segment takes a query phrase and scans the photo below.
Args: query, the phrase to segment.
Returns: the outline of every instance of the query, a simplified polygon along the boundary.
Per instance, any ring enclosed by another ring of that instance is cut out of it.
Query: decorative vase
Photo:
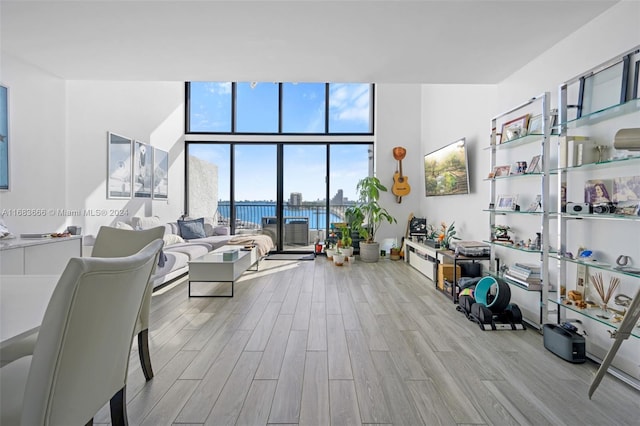
[[[333,258],[333,262],[334,262],[336,266],[341,266],[344,264],[345,258],[346,257],[344,253],[334,253]]]

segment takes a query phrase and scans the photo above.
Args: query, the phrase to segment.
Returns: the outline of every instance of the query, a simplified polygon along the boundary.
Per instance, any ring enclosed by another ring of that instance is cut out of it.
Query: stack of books
[[[539,265],[517,262],[509,267],[507,271],[504,273],[504,277],[526,287],[530,290],[542,290],[541,268]]]

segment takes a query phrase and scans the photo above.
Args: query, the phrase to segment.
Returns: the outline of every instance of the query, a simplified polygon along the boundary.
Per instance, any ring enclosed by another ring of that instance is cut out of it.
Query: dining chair
[[[155,240],[134,255],[114,258],[71,258],[59,279],[45,312],[33,353],[10,363],[0,368],[0,422],[3,426],[20,425],[75,425],[92,424],[94,415],[109,401],[112,425],[127,425],[126,398],[126,386],[131,347],[137,320],[142,309],[142,302],[150,282],[150,277],[163,241]]]
[[[166,228],[163,226],[156,227],[145,230],[129,230],[110,227],[106,226],[102,226],[99,230],[92,251],[92,257],[100,257],[105,258],[127,256],[138,251],[152,241],[156,239],[162,239]],[[146,380],[149,381],[154,375],[151,362],[148,339],[149,319],[150,307],[153,288],[150,285],[145,293],[141,312],[136,324],[136,333],[138,337],[138,351],[142,370]],[[160,251],[159,256],[163,254]]]
[[[92,252],[92,257],[100,257],[104,258],[128,256],[137,252],[155,239],[162,239],[165,231],[163,226],[138,231],[102,226],[96,237]],[[136,324],[136,333],[138,337],[138,351],[142,370],[146,380],[152,379],[154,375],[151,362],[148,339],[149,317],[151,298],[153,289],[150,285],[144,295],[143,306]],[[0,349],[0,367],[19,358],[33,353],[35,343],[38,337],[38,329],[5,346]]]

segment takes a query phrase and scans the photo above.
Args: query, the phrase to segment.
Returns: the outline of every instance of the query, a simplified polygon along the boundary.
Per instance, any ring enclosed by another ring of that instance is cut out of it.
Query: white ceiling
[[[111,0],[56,1],[2,0],[0,4],[1,25],[0,40],[2,51],[65,79],[80,80],[334,81],[390,83],[497,83],[613,5],[619,0],[519,0],[327,1],[300,0],[278,1],[151,1]]]

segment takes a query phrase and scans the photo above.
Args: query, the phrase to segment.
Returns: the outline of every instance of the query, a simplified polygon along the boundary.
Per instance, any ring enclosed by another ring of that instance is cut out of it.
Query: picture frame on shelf
[[[511,211],[516,210],[518,195],[499,195],[496,202],[495,207],[496,210],[505,211]]]
[[[108,199],[130,199],[132,196],[132,182],[131,178],[132,168],[132,139],[108,131],[108,157],[107,196]]]
[[[592,205],[607,204],[612,202],[611,194],[613,193],[613,181],[608,179],[599,179],[595,180],[588,180],[585,182],[584,195],[584,202]]]
[[[134,189],[134,196],[137,198],[151,198],[152,194],[153,152],[151,145],[138,141],[134,141],[134,161],[132,185]]]
[[[581,263],[576,264],[576,290],[582,297],[584,301],[587,295],[586,291],[588,284],[588,265]]]
[[[530,114],[526,114],[524,115],[506,122],[502,125],[501,134],[501,138],[500,142],[501,144],[521,137],[526,135],[529,117],[530,117]]]
[[[527,132],[527,134],[531,135],[534,134],[543,134],[543,118],[542,113],[538,115],[532,116],[529,120]]]
[[[538,194],[535,199],[536,200],[532,201],[525,211],[528,212],[538,212],[542,211],[542,203],[541,205],[542,195]]]
[[[493,170],[493,178],[509,176],[511,171],[511,165],[501,165],[499,166],[495,166]]]
[[[515,171],[514,170],[513,174],[525,174],[527,169],[527,162],[525,161],[517,161]]]
[[[627,84],[627,78],[629,70],[630,61],[628,55],[619,61],[595,72],[581,79],[580,82],[578,102],[578,114],[577,118],[583,117],[616,105],[626,102]]]
[[[613,189],[612,202],[616,204],[616,213],[624,215],[638,215],[640,207],[640,176],[626,176],[613,178]]]
[[[540,173],[541,171],[541,166],[540,162],[541,158],[541,155],[534,155],[528,165],[525,173]]]

